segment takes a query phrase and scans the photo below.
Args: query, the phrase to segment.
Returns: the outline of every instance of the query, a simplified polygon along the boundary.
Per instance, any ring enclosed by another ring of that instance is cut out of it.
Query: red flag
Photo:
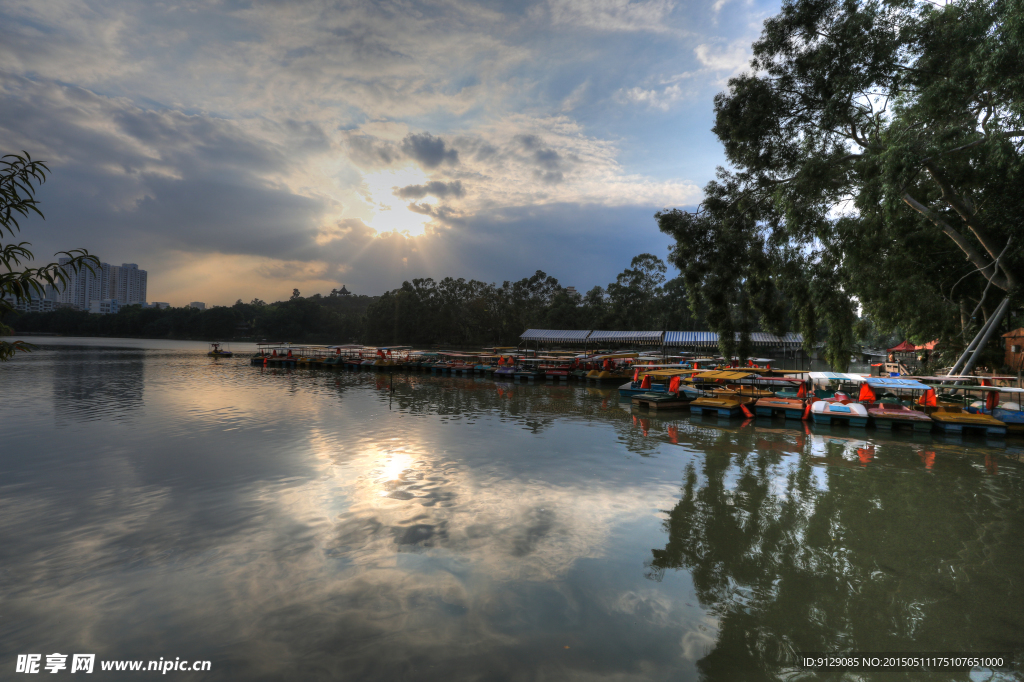
[[[877,399],[867,382],[863,382],[861,386],[860,392],[857,400],[862,403],[867,402],[875,402]]]
[[[986,409],[990,412],[994,410],[998,403],[999,393],[998,391],[991,391],[986,393],[985,404]]]

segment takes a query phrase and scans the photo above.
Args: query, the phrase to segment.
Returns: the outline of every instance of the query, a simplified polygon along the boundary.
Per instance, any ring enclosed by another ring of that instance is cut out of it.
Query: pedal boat
[[[811,415],[814,423],[825,425],[836,423],[845,424],[852,427],[866,427],[869,416],[866,407],[859,403],[848,401],[838,401],[818,400],[811,405]]]
[[[234,356],[232,352],[233,351],[222,349],[220,343],[209,343],[210,349],[207,354],[209,357],[220,358],[226,358]]]
[[[867,405],[867,409],[869,417],[877,428],[882,429],[909,428],[916,432],[930,432],[933,426],[933,420],[926,414],[920,411],[912,409],[900,403],[883,400],[877,403],[871,403]]]
[[[1005,436],[1007,431],[1005,423],[988,414],[977,413],[973,414],[960,407],[943,404],[934,409],[930,416],[934,424],[940,430],[946,433],[961,433],[965,431],[976,431],[981,432],[986,436]]]
[[[804,411],[806,407],[804,400],[794,397],[782,397],[777,394],[773,396],[758,398],[754,405],[756,415],[770,417],[779,413],[783,414],[786,419],[793,419],[798,420],[802,419]]]
[[[690,409],[693,402],[701,396],[700,392],[690,387],[681,387],[677,393],[661,392],[642,393],[632,397],[632,405],[637,408],[647,408],[652,414],[660,411]]]

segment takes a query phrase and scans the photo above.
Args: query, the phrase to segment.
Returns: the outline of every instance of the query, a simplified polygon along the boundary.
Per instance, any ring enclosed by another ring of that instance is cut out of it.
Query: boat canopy
[[[716,370],[701,373],[694,377],[695,380],[736,380],[745,378],[753,375],[755,373],[744,371]]]
[[[643,369],[649,368],[660,369],[664,369],[683,368],[685,364],[679,363],[655,364],[640,364],[634,363],[631,367]]]
[[[947,388],[954,390],[963,390],[966,392],[988,392],[1009,393],[1013,394],[1024,393],[1024,388],[989,386],[967,385],[960,385],[958,386],[952,386]],[[925,388],[933,388],[935,387],[928,386]]]
[[[588,359],[592,360],[596,360],[634,358],[638,357],[639,353],[632,352],[632,353],[626,352],[628,353],[614,353],[595,356]]]
[[[989,380],[1016,380],[1017,376],[977,376],[973,375],[955,376],[944,375],[942,376],[909,376],[903,377],[921,381],[932,382],[953,382],[978,381],[982,379]]]
[[[865,382],[872,388],[900,389],[915,390],[928,390],[930,387],[916,380],[901,378],[884,378],[868,377]]]
[[[850,373],[820,372],[809,372],[808,376],[813,381],[834,381],[860,383],[865,382],[865,377],[862,375]]]

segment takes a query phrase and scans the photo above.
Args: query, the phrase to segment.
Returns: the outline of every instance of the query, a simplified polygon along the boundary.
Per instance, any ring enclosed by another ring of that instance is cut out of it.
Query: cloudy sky
[[[344,284],[355,293],[379,294],[415,277],[461,276],[500,282],[543,270],[580,290],[608,282],[643,250],[665,257],[668,241],[657,229],[652,214],[663,207],[692,207],[723,157],[712,132],[712,97],[749,61],[749,45],[779,3],[756,0],[538,0],[534,2],[462,1],[195,0],[182,2],[95,0],[0,0],[0,152],[25,150],[49,163],[53,173],[40,194],[47,220],[27,222],[23,234],[41,257],[65,248],[84,247],[111,263],[133,262],[149,271],[149,300],[222,304],[255,297],[277,301],[298,287],[305,296]]]

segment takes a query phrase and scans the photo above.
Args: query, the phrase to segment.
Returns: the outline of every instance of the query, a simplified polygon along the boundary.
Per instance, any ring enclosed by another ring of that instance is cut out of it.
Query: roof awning
[[[590,330],[558,330],[536,329],[529,329],[519,337],[525,341],[541,341],[549,343],[562,344],[581,344],[586,342],[591,332]]]
[[[905,340],[898,345],[888,349],[889,352],[912,352],[916,350],[916,346]]]
[[[663,332],[659,331],[613,331],[593,330],[587,340],[590,343],[622,343],[656,345],[662,345]]]
[[[670,331],[665,333],[664,345],[675,347],[714,347],[718,345],[719,335],[713,332]],[[790,332],[780,336],[764,332],[753,332],[748,335],[753,346],[795,348],[801,347],[803,343],[802,334]],[[740,333],[736,331],[736,341],[740,340]]]
[[[664,345],[675,347],[714,347],[718,345],[718,334],[713,332],[671,331],[666,331],[664,337]]]
[[[794,348],[802,346],[803,342],[802,334],[790,332],[780,336],[763,332],[751,332],[750,337],[751,343],[756,346]],[[735,338],[739,341],[739,332]]]

